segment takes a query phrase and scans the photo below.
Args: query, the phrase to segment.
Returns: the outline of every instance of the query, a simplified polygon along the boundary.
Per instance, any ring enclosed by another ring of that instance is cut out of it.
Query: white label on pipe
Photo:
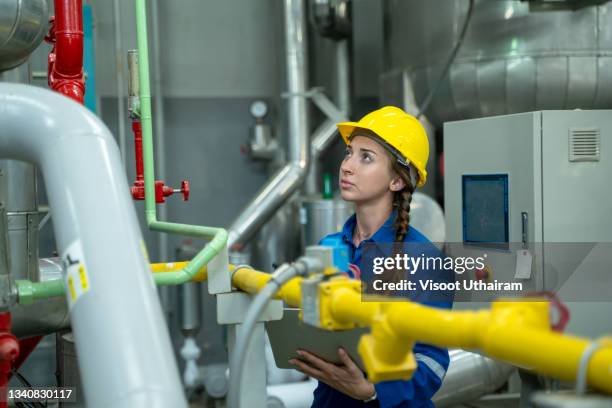
[[[72,307],[81,296],[90,290],[90,282],[84,257],[81,243],[78,239],[69,245],[62,255],[62,260],[66,273],[65,278],[66,280],[67,296],[69,307]]]

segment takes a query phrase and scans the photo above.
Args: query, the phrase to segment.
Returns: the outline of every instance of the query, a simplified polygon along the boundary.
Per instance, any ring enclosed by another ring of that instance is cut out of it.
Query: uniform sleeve
[[[375,384],[379,406],[382,408],[395,408],[432,407],[431,399],[440,387],[449,365],[449,359],[448,350],[421,343],[416,343],[413,351],[417,365],[417,369],[409,381],[388,381]]]

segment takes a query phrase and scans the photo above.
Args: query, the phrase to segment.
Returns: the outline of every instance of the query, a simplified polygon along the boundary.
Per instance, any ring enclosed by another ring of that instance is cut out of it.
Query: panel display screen
[[[494,174],[492,175],[462,175],[463,241],[469,243],[507,247],[509,234],[508,227],[508,174]]]

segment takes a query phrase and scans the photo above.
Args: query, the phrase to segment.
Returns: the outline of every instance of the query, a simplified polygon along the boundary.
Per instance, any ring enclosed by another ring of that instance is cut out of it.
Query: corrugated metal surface
[[[612,107],[612,4],[593,6],[577,10],[533,11],[527,2],[476,0],[472,18],[463,44],[447,76],[427,112],[428,117],[436,124],[451,120],[545,109],[593,109]],[[468,0],[391,0],[386,3],[385,13],[386,29],[386,72],[405,68],[414,87],[417,102],[421,103],[436,82],[461,30],[468,8]]]

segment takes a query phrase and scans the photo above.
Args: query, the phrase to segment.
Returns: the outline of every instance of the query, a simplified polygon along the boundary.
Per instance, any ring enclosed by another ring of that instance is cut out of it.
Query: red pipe
[[[12,366],[19,354],[19,344],[15,336],[10,332],[11,326],[11,316],[9,312],[0,313],[0,408],[8,408],[8,397],[7,393],[8,389],[8,383],[10,376]]]
[[[135,149],[136,179],[130,189],[134,200],[145,200],[144,168],[142,138],[142,129],[140,120],[133,119],[132,124],[132,128],[134,135]],[[187,201],[189,197],[190,189],[188,181],[184,180],[182,181],[180,189],[175,189],[169,186],[166,186],[164,182],[160,180],[155,180],[155,197],[156,203],[165,203],[165,198],[175,193],[182,193],[184,201]]]
[[[50,88],[69,97],[82,104],[84,100],[85,86],[83,67],[83,33],[82,10],[82,0],[54,0],[55,16],[51,18],[51,28],[46,40],[55,45],[48,57],[48,81]]]
[[[144,171],[143,154],[142,135],[142,131],[141,122],[138,120],[134,120],[132,123],[132,127],[134,135],[135,146],[135,150],[136,174],[136,183],[144,186]]]

